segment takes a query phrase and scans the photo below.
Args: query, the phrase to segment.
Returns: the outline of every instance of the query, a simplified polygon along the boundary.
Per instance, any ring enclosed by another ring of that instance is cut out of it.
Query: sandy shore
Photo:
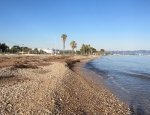
[[[82,60],[95,58],[96,57],[74,56],[76,57],[64,56],[54,56],[56,57],[48,56],[17,56],[13,57],[7,56],[2,56],[0,59],[0,115],[10,115],[14,114],[19,115],[50,115],[57,114],[70,115],[74,114],[85,115],[126,115],[130,114],[129,109],[125,104],[121,102],[107,90],[103,86],[101,87],[96,85],[92,82],[84,77],[76,71],[71,70],[73,64]]]

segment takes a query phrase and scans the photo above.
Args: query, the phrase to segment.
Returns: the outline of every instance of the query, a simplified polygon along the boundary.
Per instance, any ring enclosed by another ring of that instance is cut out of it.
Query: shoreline
[[[69,64],[73,66],[77,62],[81,63],[84,61],[85,63],[95,57],[73,56],[75,57],[56,57],[49,57],[45,59],[41,58],[37,59],[37,57],[19,58],[16,63],[12,58],[12,62],[7,60],[7,64],[3,62],[4,65],[1,65],[0,74],[0,106],[1,104],[0,113],[3,114],[28,114],[45,114],[49,115],[54,114],[78,114],[83,115],[83,114],[87,115],[96,114],[126,115],[130,114],[128,106],[123,103],[116,98],[107,90],[103,87],[96,86],[92,81],[86,79],[83,76],[69,68]]]
[[[81,92],[84,93],[80,95],[83,95],[78,97],[82,100],[84,100],[84,106],[87,104],[87,108],[84,109],[86,114],[104,114],[121,115],[119,114],[126,115],[130,114],[130,111],[128,107],[125,103],[122,102],[109,91],[103,84],[102,79],[96,78],[98,79],[94,79],[97,77],[92,78],[94,77],[90,76],[94,74],[94,71],[91,75],[89,74],[93,71],[87,72],[85,75],[83,72],[83,65],[96,58],[98,57],[93,57],[95,58],[89,58],[85,59],[80,62],[76,64],[75,62],[74,66],[70,69],[77,74],[75,75],[78,76],[80,80],[77,81],[80,81],[81,79],[82,83],[83,84],[78,85],[78,87],[81,85],[83,85],[80,87],[86,87],[85,90],[88,86],[89,91],[84,92],[80,91],[81,94]],[[95,107],[92,107],[90,111],[88,111],[89,102],[87,102],[86,103],[86,98],[90,98],[92,97],[96,97],[92,99],[91,98],[90,103],[92,103],[94,102],[93,106],[96,106],[100,109],[99,110],[95,110]],[[86,95],[84,99],[82,96],[84,95]],[[77,67],[79,69],[74,69]],[[73,86],[73,87],[77,87],[77,86]],[[92,94],[91,92],[90,90],[92,90]],[[88,76],[85,76],[86,75]]]
[[[85,68],[85,65],[91,61],[95,59],[97,58],[95,58],[93,59],[89,59],[83,60],[79,63],[75,63],[73,67],[72,68],[73,71],[80,76],[84,77],[86,79],[91,82],[92,82],[96,85],[100,85],[100,87],[103,83],[103,81],[101,80],[103,80],[101,75],[99,75],[93,71],[89,69]],[[99,56],[98,58],[100,58]]]

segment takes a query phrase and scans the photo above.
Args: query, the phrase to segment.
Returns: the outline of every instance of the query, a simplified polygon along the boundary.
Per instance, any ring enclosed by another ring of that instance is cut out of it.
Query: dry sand
[[[98,86],[71,70],[69,67],[72,67],[72,64],[79,60],[87,59],[91,59],[91,57],[79,56],[69,57],[71,56],[54,56],[56,57],[48,56],[14,56],[12,57],[8,56],[0,57],[0,114],[3,115],[52,115],[59,114],[66,115],[70,115],[74,114],[83,115],[126,115],[130,114],[129,108],[125,104],[121,102],[115,97],[107,90],[103,86],[101,87]]]

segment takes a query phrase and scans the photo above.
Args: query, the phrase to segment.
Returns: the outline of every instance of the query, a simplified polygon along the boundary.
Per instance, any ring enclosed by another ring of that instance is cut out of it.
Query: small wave
[[[111,76],[108,78],[112,80],[111,81],[114,85],[115,83],[115,87],[116,86],[125,92],[129,94],[129,91],[122,86],[117,82],[116,81],[113,76],[108,75]]]
[[[106,76],[107,76],[108,72],[109,71],[102,70],[96,67],[92,64],[90,62],[86,64],[85,68],[87,68],[93,71],[97,74],[104,76],[102,77]],[[105,78],[106,78],[107,77],[105,77]]]
[[[139,73],[127,72],[122,72],[121,74],[127,75],[128,76],[135,77],[146,80],[150,80],[150,75],[148,74]]]

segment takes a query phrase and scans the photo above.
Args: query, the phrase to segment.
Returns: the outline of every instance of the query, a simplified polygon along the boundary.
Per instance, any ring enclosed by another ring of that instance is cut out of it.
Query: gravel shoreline
[[[84,59],[89,59],[88,57],[79,56],[71,57],[53,57],[30,57],[0,58],[1,63],[0,66],[0,115],[13,115],[11,114],[19,115],[53,115],[57,114],[68,115],[72,114],[87,115],[94,115],[92,114],[99,115],[126,115],[130,114],[128,106],[121,102],[107,90],[103,87],[100,87],[89,81],[88,81],[82,76],[73,71],[69,68],[74,63]],[[92,57],[91,59],[95,57]]]

